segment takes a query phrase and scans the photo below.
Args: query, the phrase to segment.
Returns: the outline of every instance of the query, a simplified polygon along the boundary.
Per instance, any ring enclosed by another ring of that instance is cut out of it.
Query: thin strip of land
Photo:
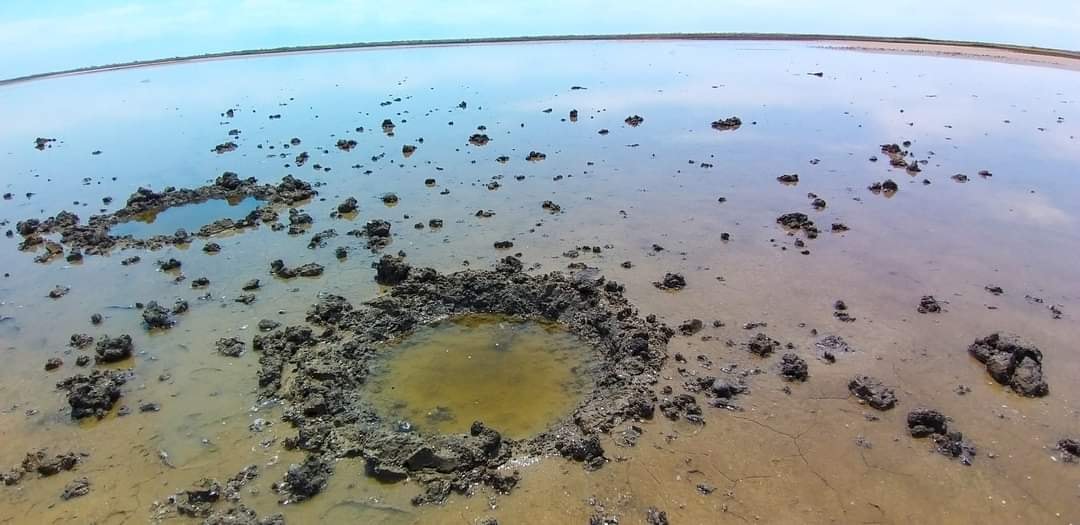
[[[230,51],[144,60],[92,66],[40,73],[0,80],[0,86],[43,79],[106,71],[219,59],[357,49],[452,46],[465,45],[586,41],[655,41],[674,40],[703,41],[785,41],[830,43],[837,47],[866,51],[931,52],[951,56],[965,56],[1006,59],[1010,56],[1019,55],[1049,59],[1048,65],[1058,64],[1062,61],[1080,60],[1080,51],[981,42],[931,39],[914,37],[885,37],[846,35],[769,33],[648,33],[643,34],[587,35],[555,35],[361,42],[296,46]]]

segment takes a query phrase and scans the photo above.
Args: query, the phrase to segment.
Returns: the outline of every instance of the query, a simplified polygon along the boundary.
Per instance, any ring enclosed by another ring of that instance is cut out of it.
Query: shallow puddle
[[[203,226],[223,218],[236,219],[242,218],[263,203],[252,197],[248,197],[234,203],[224,199],[212,199],[202,202],[173,207],[157,213],[148,213],[136,216],[129,221],[117,224],[110,229],[111,233],[118,236],[131,235],[137,238],[147,238],[159,235],[171,235],[181,228],[192,234]]]
[[[426,433],[466,433],[473,421],[480,421],[514,439],[529,437],[570,412],[586,392],[588,383],[580,368],[591,349],[578,338],[557,325],[497,316],[469,315],[422,327],[402,341],[388,346],[370,387],[374,401],[386,415]]]

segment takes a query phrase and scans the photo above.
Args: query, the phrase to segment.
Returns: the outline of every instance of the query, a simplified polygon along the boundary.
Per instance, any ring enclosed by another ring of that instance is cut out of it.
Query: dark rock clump
[[[935,434],[946,434],[948,426],[947,418],[942,413],[932,409],[924,408],[917,408],[907,414],[907,425],[909,432],[913,437],[920,438],[926,437]]]
[[[660,289],[671,290],[680,290],[686,287],[686,281],[684,276],[679,273],[667,273],[661,281],[652,282],[654,286]]]
[[[97,362],[102,363],[110,363],[120,361],[131,357],[134,349],[134,345],[129,334],[123,334],[114,338],[104,335],[98,341],[96,346]]]
[[[1078,457],[1080,457],[1080,440],[1070,438],[1066,438],[1058,441],[1056,448],[1070,458],[1065,461],[1076,462]]]
[[[348,214],[356,212],[358,208],[358,200],[352,197],[350,197],[338,205],[337,209],[338,213],[343,214]]]
[[[547,200],[542,203],[541,208],[551,213],[558,213],[562,211],[561,206],[549,200]]]
[[[976,447],[970,442],[966,440],[961,432],[949,430],[948,418],[936,410],[920,408],[909,413],[907,417],[907,425],[910,433],[913,437],[920,438],[930,437],[933,442],[935,451],[949,458],[958,458],[963,465],[971,465],[977,453]]]
[[[80,349],[85,348],[94,343],[94,338],[88,334],[82,333],[78,333],[70,335],[69,346]],[[98,323],[92,323],[95,324],[100,324],[100,320]],[[97,315],[100,317],[100,314],[94,314]]]
[[[692,423],[699,424],[704,424],[703,413],[694,396],[684,393],[661,399],[658,406],[662,414],[669,419],[674,421],[683,418]]]
[[[60,496],[62,500],[68,500],[89,494],[90,490],[90,480],[86,477],[80,477],[66,484]]]
[[[875,378],[863,375],[855,376],[849,383],[848,386],[849,391],[858,398],[868,404],[873,408],[881,411],[892,409],[897,404],[897,399],[893,390],[887,387],[880,381]]]
[[[942,301],[937,300],[935,297],[929,295],[921,297],[917,311],[924,314],[931,313],[941,313],[945,310],[942,305]]]
[[[298,276],[303,277],[316,277],[322,275],[324,267],[316,263],[307,263],[295,268],[287,267],[280,258],[271,262],[271,274],[284,279],[290,279]]]
[[[733,130],[738,129],[742,123],[741,118],[734,116],[726,118],[714,121],[711,123],[711,127],[716,130],[724,131],[727,130]]]
[[[398,284],[406,279],[410,273],[411,267],[403,258],[387,254],[382,256],[379,261],[375,263],[376,273],[375,279],[377,283],[386,286],[393,286]]]
[[[20,466],[22,471],[26,473],[36,473],[42,477],[49,477],[63,472],[72,470],[80,463],[82,458],[79,454],[69,452],[69,453],[57,455],[50,455],[46,449],[39,450],[27,453]]]
[[[693,335],[702,330],[704,325],[701,319],[694,319],[688,320],[679,325],[678,329],[681,334],[688,336]]]
[[[805,360],[793,353],[786,353],[781,357],[781,361],[779,366],[781,377],[786,380],[791,381],[806,381],[808,377],[808,365]]]
[[[229,337],[220,339],[215,344],[215,348],[218,353],[224,356],[231,357],[239,357],[244,353],[246,346],[244,342],[234,337]]]
[[[71,409],[71,418],[78,419],[94,416],[100,418],[104,417],[121,396],[121,387],[130,377],[130,372],[115,370],[93,370],[90,374],[86,375],[79,374],[68,378],[58,383],[57,387],[68,392],[67,398]]]
[[[991,377],[1000,384],[1008,386],[1016,393],[1029,397],[1041,397],[1049,394],[1049,388],[1043,375],[1041,351],[1031,343],[1013,334],[995,333],[977,340],[967,349],[975,359],[984,364]]]
[[[793,212],[782,215],[777,218],[776,222],[786,228],[793,230],[802,230],[808,238],[814,238],[818,236],[819,231],[815,224],[806,214],[798,212]]]
[[[171,316],[171,312],[154,301],[150,301],[144,308],[142,313],[142,317],[148,328],[155,329],[153,328],[166,329],[172,327],[175,323]]]
[[[291,465],[281,482],[274,484],[273,488],[281,497],[281,503],[294,503],[304,501],[313,497],[323,490],[333,471],[332,464],[316,456],[309,456],[303,463]]]
[[[768,357],[781,347],[780,343],[763,333],[758,333],[745,344],[746,350],[761,357]]]

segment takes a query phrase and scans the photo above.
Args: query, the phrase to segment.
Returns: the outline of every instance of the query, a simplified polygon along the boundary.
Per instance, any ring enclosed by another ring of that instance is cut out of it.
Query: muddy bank
[[[310,465],[290,475],[276,486],[283,500],[305,499],[319,492],[326,476],[337,458],[362,457],[368,475],[386,482],[414,479],[424,488],[413,500],[414,504],[443,502],[451,492],[469,494],[482,484],[500,493],[511,491],[519,480],[517,472],[503,468],[513,457],[559,455],[598,469],[607,461],[598,437],[625,420],[651,419],[657,405],[655,385],[672,330],[663,324],[643,319],[623,295],[623,287],[588,270],[569,275],[558,272],[539,276],[524,274],[521,261],[509,256],[498,263],[496,270],[470,270],[447,275],[425,268],[410,268],[397,257],[384,256],[385,274],[383,282],[394,285],[387,294],[355,306],[341,296],[327,295],[310,309],[306,320],[317,328],[296,326],[254,337],[253,348],[261,354],[259,381],[264,398],[280,397],[284,405],[284,418],[296,428],[296,435],[288,438],[285,445],[308,452]],[[496,314],[558,322],[594,349],[584,370],[594,387],[578,407],[541,434],[521,441],[508,439],[478,420],[465,435],[429,435],[414,431],[407,422],[388,420],[373,410],[363,388],[369,379],[370,365],[384,342],[408,336],[414,328],[449,317],[474,313]]]

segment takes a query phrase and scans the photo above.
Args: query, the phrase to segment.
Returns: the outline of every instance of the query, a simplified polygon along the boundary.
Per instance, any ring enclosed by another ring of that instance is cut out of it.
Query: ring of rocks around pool
[[[415,505],[443,502],[452,492],[467,494],[480,484],[504,494],[514,489],[520,476],[511,466],[511,459],[558,455],[584,464],[586,469],[600,468],[606,461],[599,437],[626,421],[652,418],[658,400],[654,391],[673,330],[651,317],[643,319],[623,295],[623,287],[589,270],[570,275],[559,272],[534,276],[522,272],[522,263],[514,257],[503,258],[493,270],[468,270],[445,275],[428,268],[411,268],[398,258],[386,255],[380,265],[393,264],[395,280],[388,293],[355,306],[341,296],[327,295],[309,309],[307,321],[316,327],[294,326],[254,337],[253,347],[260,353],[259,382],[263,398],[280,398],[284,408],[283,419],[296,428],[296,435],[285,439],[285,446],[308,452],[306,461],[292,467],[274,487],[283,502],[298,502],[319,494],[332,472],[336,458],[362,458],[366,474],[382,481],[414,480],[424,488],[412,499]],[[480,421],[473,423],[469,434],[431,435],[407,431],[375,412],[363,389],[379,344],[409,335],[416,327],[464,314],[494,314],[558,322],[595,351],[584,368],[593,387],[573,411],[530,439],[510,440]]]

